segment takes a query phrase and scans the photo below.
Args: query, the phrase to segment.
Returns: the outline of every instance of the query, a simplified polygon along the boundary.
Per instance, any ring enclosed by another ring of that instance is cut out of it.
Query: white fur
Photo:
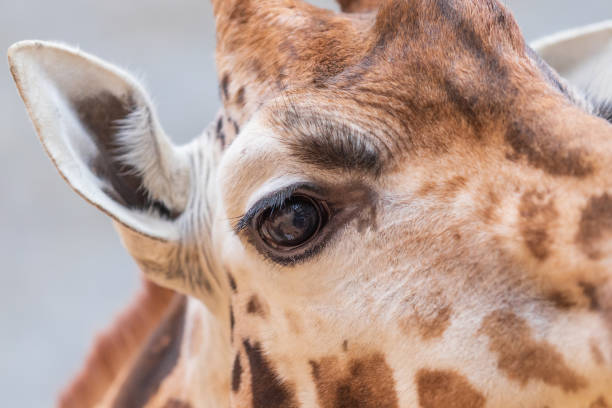
[[[165,136],[149,107],[145,105],[132,112],[128,117],[117,124],[119,128],[116,136],[121,146],[122,153],[119,159],[135,168],[143,180],[147,193],[154,199],[163,201],[170,209],[181,212],[185,209],[189,197],[190,177],[189,163],[186,150],[175,148]]]

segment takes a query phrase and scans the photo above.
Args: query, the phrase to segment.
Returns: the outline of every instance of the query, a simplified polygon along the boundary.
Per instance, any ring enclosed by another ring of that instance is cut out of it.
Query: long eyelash
[[[304,187],[304,184],[296,184],[288,187],[282,190],[275,192],[270,195],[263,198],[256,202],[245,214],[240,217],[238,221],[234,226],[234,231],[238,233],[250,225],[256,215],[260,213],[261,211],[269,209],[273,211],[282,208],[287,199],[291,197],[297,189]]]

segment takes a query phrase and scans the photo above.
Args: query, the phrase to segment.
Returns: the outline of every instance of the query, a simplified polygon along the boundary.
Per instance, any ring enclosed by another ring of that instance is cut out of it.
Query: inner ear
[[[122,135],[137,126],[138,122],[145,120],[141,116],[151,117],[146,107],[139,107],[132,94],[128,92],[121,95],[116,95],[107,91],[102,91],[96,95],[79,98],[72,102],[73,108],[77,114],[80,121],[92,137],[92,141],[96,145],[98,154],[92,157],[89,166],[97,177],[108,182],[111,186],[102,186],[103,191],[116,201],[129,208],[145,210],[150,209],[156,209],[163,217],[174,218],[178,215],[176,211],[171,211],[162,201],[153,199],[152,194],[146,187],[141,172],[133,165],[129,163],[129,146],[125,145]]]
[[[142,185],[142,178],[137,175],[134,167],[120,161],[121,147],[117,141],[117,135],[119,131],[119,123],[126,120],[136,108],[132,99],[131,95],[127,94],[120,97],[107,92],[73,101],[73,106],[80,120],[86,128],[88,132],[94,136],[92,140],[100,153],[92,157],[91,168],[98,177],[109,181],[114,189],[104,188],[105,192],[119,202],[131,208],[145,208],[147,204],[147,198]]]

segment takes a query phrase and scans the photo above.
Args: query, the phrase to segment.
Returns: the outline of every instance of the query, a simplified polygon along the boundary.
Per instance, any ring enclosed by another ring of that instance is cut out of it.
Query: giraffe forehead
[[[344,103],[342,96],[362,103],[362,108],[367,107],[388,112],[390,107],[403,106],[395,114],[408,108],[417,117],[432,110],[436,98],[455,105],[455,111],[477,117],[478,109],[466,107],[462,100],[478,95],[482,101],[489,95],[483,92],[483,83],[490,87],[506,80],[508,69],[499,57],[502,52],[515,54],[524,52],[523,40],[513,18],[495,1],[469,2],[437,0],[401,1],[384,1],[377,14],[366,17],[331,13],[299,7],[265,9],[256,7],[252,2],[241,2],[241,15],[249,19],[232,19],[231,29],[223,29],[219,38],[218,58],[221,92],[225,106],[243,121],[248,120],[265,99],[271,99],[289,90],[329,90]],[[472,95],[464,95],[468,89],[472,89]],[[291,33],[286,25],[291,21]]]

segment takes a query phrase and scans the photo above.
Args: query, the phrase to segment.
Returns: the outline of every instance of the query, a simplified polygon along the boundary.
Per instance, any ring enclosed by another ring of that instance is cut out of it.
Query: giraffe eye
[[[320,230],[323,226],[327,218],[327,211],[324,203],[316,201],[308,197],[300,195],[295,195],[288,198],[278,207],[272,207],[267,209],[262,212],[257,223],[257,227],[258,233],[265,244],[274,249],[281,250],[288,250],[296,248],[309,242]]]

